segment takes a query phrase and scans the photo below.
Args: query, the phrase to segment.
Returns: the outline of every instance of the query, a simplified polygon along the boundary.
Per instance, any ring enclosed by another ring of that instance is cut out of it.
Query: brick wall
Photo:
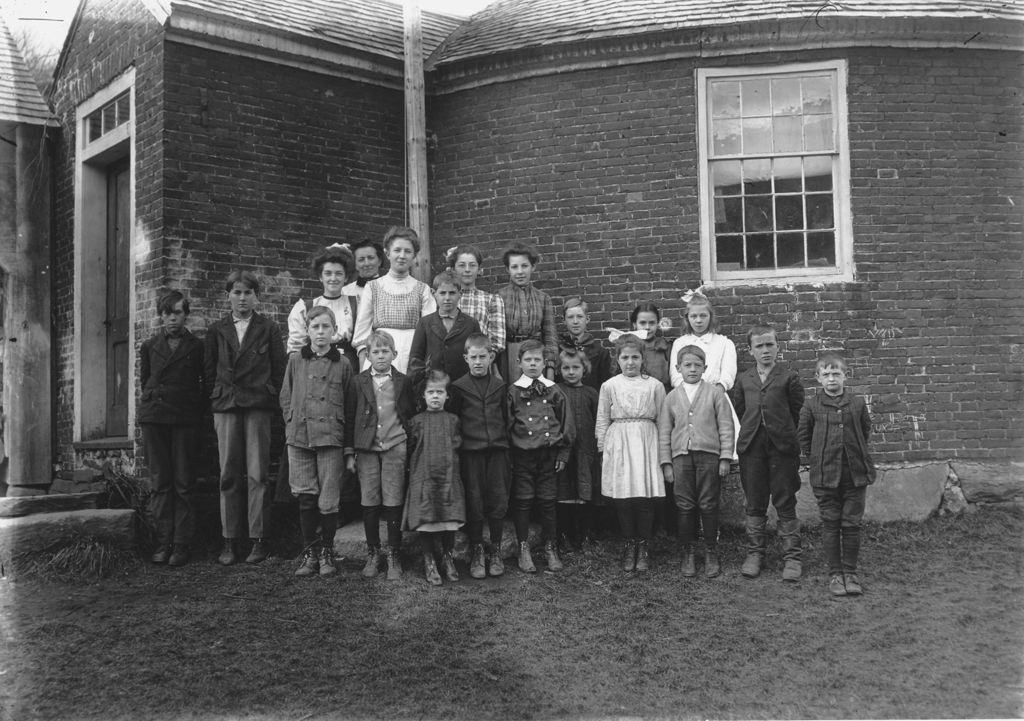
[[[741,368],[749,365],[744,332],[751,323],[764,319],[779,328],[784,356],[812,386],[814,357],[822,348],[844,348],[851,362],[853,389],[869,396],[877,432],[873,442],[880,461],[906,462],[952,458],[1020,459],[1024,443],[1024,311],[1020,97],[1018,53],[873,49],[766,55],[705,61],[703,66],[784,63],[848,57],[849,125],[856,281],[832,285],[756,286],[711,290],[722,330],[737,343]],[[458,242],[473,242],[484,248],[487,287],[506,281],[499,254],[512,241],[531,241],[544,255],[536,279],[556,300],[581,293],[591,305],[591,329],[626,328],[629,311],[640,299],[659,302],[678,329],[684,290],[701,285],[694,74],[696,62],[679,60],[565,73],[502,83],[435,97],[428,103],[428,129],[435,141],[431,167],[432,241],[438,252]],[[880,180],[881,169],[896,169],[898,178]]]

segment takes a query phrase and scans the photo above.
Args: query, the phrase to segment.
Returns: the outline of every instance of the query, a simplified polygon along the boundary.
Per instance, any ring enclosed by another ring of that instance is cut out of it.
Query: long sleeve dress
[[[437,307],[429,286],[411,276],[400,278],[389,274],[365,284],[353,335],[353,345],[357,351],[365,347],[370,333],[376,329],[386,331],[394,338],[397,356],[393,364],[402,374],[407,372],[411,346],[416,326],[420,318],[436,311]],[[362,369],[369,366],[364,363]]]
[[[602,453],[602,494],[611,498],[664,497],[665,489],[659,458],[657,419],[666,396],[664,384],[655,378],[646,375],[629,377],[620,374],[613,377],[603,384],[600,391],[595,428],[598,448]]]
[[[458,417],[445,411],[427,411],[416,415],[410,420],[409,437],[409,485],[406,497],[403,527],[407,530],[435,531],[456,530],[466,521],[464,486],[461,479],[457,450],[461,444]]]

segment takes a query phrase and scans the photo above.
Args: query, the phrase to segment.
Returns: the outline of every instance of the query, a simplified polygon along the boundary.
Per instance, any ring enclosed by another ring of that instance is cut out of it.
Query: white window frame
[[[847,93],[847,62],[841,58],[831,61],[764,66],[701,68],[696,70],[699,201],[702,283],[708,287],[725,287],[745,285],[787,285],[797,283],[828,283],[852,281],[854,277],[852,216],[850,202],[850,164]],[[740,79],[759,76],[771,76],[827,71],[834,74],[836,91],[833,109],[837,161],[833,169],[833,200],[836,234],[836,266],[827,268],[802,268],[735,270],[723,271],[716,268],[713,203],[714,190],[710,176],[710,110],[708,96],[708,80],[723,78]]]
[[[99,320],[105,316],[106,293],[85,292],[106,283],[106,168],[119,158],[129,158],[130,188],[131,256],[135,255],[135,123],[135,68],[130,69],[76,107],[76,148],[74,172],[74,301],[73,308],[74,330],[73,386],[74,412],[72,434],[73,442],[100,439],[103,435],[96,430],[98,423],[106,420],[106,383],[96,384],[97,367],[106,369],[105,328]],[[126,91],[129,91],[129,121],[115,127],[94,141],[88,142],[87,117]],[[129,300],[128,349],[135,349],[135,303]],[[135,420],[135,392],[128,392],[128,439],[132,437]],[[135,288],[135,263],[129,262],[129,288]],[[135,359],[129,356],[129,372],[134,373]]]

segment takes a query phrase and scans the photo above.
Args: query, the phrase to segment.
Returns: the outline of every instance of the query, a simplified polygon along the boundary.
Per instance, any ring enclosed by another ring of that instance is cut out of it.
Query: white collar
[[[514,382],[513,385],[522,388],[527,388],[531,387],[535,379],[532,379],[522,374],[519,379]],[[550,387],[556,384],[552,381],[543,376],[542,376],[535,380],[540,380],[545,387]]]

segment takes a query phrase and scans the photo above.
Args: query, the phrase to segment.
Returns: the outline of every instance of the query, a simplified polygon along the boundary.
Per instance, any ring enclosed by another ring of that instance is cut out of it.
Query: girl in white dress
[[[430,286],[412,277],[410,273],[413,263],[420,250],[418,235],[411,228],[393,227],[385,235],[384,246],[390,265],[389,274],[367,283],[360,300],[353,341],[359,356],[361,370],[368,366],[366,343],[371,332],[377,330],[387,331],[394,340],[397,357],[392,365],[403,374],[407,372],[410,350],[415,329],[420,318],[436,311],[437,307]]]
[[[595,430],[599,452],[603,453],[602,480],[602,494],[612,499],[625,543],[621,568],[627,571],[646,571],[649,567],[649,543],[653,534],[655,499],[665,497],[665,487],[659,464],[657,419],[666,395],[664,384],[646,373],[643,360],[643,343],[635,335],[625,334],[616,339],[614,356],[622,372],[604,383],[600,388]]]

